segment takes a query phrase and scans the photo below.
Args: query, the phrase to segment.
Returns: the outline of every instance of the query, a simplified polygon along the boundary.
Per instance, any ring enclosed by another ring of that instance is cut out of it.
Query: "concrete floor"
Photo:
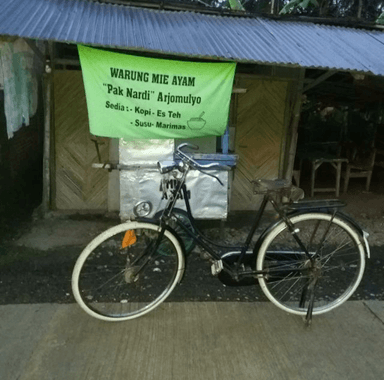
[[[214,380],[285,379],[295,379],[375,380],[384,378],[384,303],[377,301],[351,301],[331,312],[314,318],[312,326],[307,328],[300,317],[287,314],[269,303],[165,303],[151,313],[141,318],[127,322],[111,323],[99,321],[88,316],[75,304],[60,305],[56,304],[10,305],[0,306],[0,379],[9,380],[77,380],[102,379],[157,380],[210,379]]]

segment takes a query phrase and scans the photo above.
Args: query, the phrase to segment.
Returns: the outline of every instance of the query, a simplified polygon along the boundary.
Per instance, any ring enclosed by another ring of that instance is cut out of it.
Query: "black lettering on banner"
[[[183,125],[169,123],[165,123],[158,121],[156,123],[156,128],[171,129],[180,129],[185,130],[187,126]]]
[[[201,102],[201,97],[197,96],[194,96],[190,94],[186,96],[184,95],[173,95],[169,93],[168,94],[164,94],[161,90],[158,94],[157,99],[158,102],[163,102],[167,104],[168,105],[172,103],[189,104],[193,106],[196,104],[200,104]]]
[[[151,122],[147,122],[141,121],[138,119],[136,119],[135,122],[135,126],[138,127],[152,127],[153,124]]]
[[[159,74],[152,74],[152,83],[159,84],[168,84],[169,79],[169,75]]]
[[[105,108],[108,108],[121,111],[124,111],[125,109],[124,105],[123,105],[119,103],[114,103],[116,104],[111,103],[108,101],[106,101]]]
[[[162,199],[168,200],[169,199],[173,199],[177,188],[179,184],[179,180],[175,179],[168,179],[170,180],[163,179],[160,184],[160,189],[159,189],[162,194]],[[179,199],[183,200],[184,196],[182,192],[181,192],[177,195],[177,199]],[[191,199],[191,194],[190,190],[187,190],[187,195],[188,199]]]
[[[147,72],[138,71],[132,70],[122,69],[111,67],[110,68],[110,73],[112,78],[124,79],[126,80],[142,82],[148,82],[149,80],[149,73]]]
[[[150,97],[151,93],[149,90],[141,91],[136,91],[131,88],[126,88],[126,97],[130,98],[146,100],[150,100]]]
[[[174,76],[172,81],[172,85],[179,86],[195,86],[195,77],[176,76]]]

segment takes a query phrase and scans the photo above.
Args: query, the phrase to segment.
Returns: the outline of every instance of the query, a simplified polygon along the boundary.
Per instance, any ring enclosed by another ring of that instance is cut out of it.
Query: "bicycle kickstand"
[[[316,289],[317,282],[317,278],[314,278],[308,286],[308,290],[309,288],[311,292],[310,295],[309,303],[306,316],[305,317],[305,323],[306,327],[309,327],[311,325],[312,321],[312,317],[314,305],[315,287]]]

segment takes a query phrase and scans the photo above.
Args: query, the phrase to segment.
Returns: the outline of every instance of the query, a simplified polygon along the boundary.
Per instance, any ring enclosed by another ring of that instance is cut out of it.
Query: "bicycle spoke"
[[[309,316],[327,311],[341,304],[350,297],[360,282],[364,265],[364,251],[359,241],[359,236],[345,223],[336,216],[314,213],[312,214],[305,214],[292,218],[293,227],[296,231],[300,244],[291,235],[288,228],[278,227],[267,236],[268,244],[265,250],[259,254],[263,258],[258,260],[258,270],[263,270],[267,273],[267,277],[259,277],[259,281],[268,298],[278,306],[286,311]],[[304,245],[312,260],[303,255],[302,245]],[[290,252],[289,256],[279,254],[279,252]]]
[[[145,223],[130,222],[110,229],[103,241],[101,238],[94,249],[84,250],[84,258],[74,270],[75,278],[72,282],[76,300],[85,311],[95,317],[105,320],[121,320],[130,319],[145,314],[162,302],[170,293],[183,273],[184,263],[181,249],[176,237],[168,231],[165,232],[158,250],[154,250],[155,246],[159,241],[158,226]],[[136,239],[134,243],[122,251],[121,246],[122,238],[127,230],[133,230]]]

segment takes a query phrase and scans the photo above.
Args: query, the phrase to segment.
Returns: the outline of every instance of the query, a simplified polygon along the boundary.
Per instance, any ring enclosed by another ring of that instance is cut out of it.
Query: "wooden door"
[[[253,195],[253,186],[251,181],[258,178],[274,179],[279,177],[279,171],[282,164],[281,156],[283,152],[283,146],[286,128],[286,110],[288,82],[267,80],[247,79],[242,81],[240,87],[248,89],[246,93],[239,95],[237,106],[237,116],[235,140],[235,152],[239,157],[233,180],[231,198],[231,210],[245,210],[258,209],[261,197]]]
[[[91,140],[92,137],[89,132],[88,117],[81,71],[56,71],[54,77],[54,114],[55,136],[55,172],[54,177],[55,181],[54,202],[57,209],[86,210],[108,210],[108,174],[106,170],[92,168],[92,163],[98,162],[97,152],[94,144]],[[100,153],[103,161],[108,160],[109,144],[109,139],[102,139],[104,144],[100,146]]]

